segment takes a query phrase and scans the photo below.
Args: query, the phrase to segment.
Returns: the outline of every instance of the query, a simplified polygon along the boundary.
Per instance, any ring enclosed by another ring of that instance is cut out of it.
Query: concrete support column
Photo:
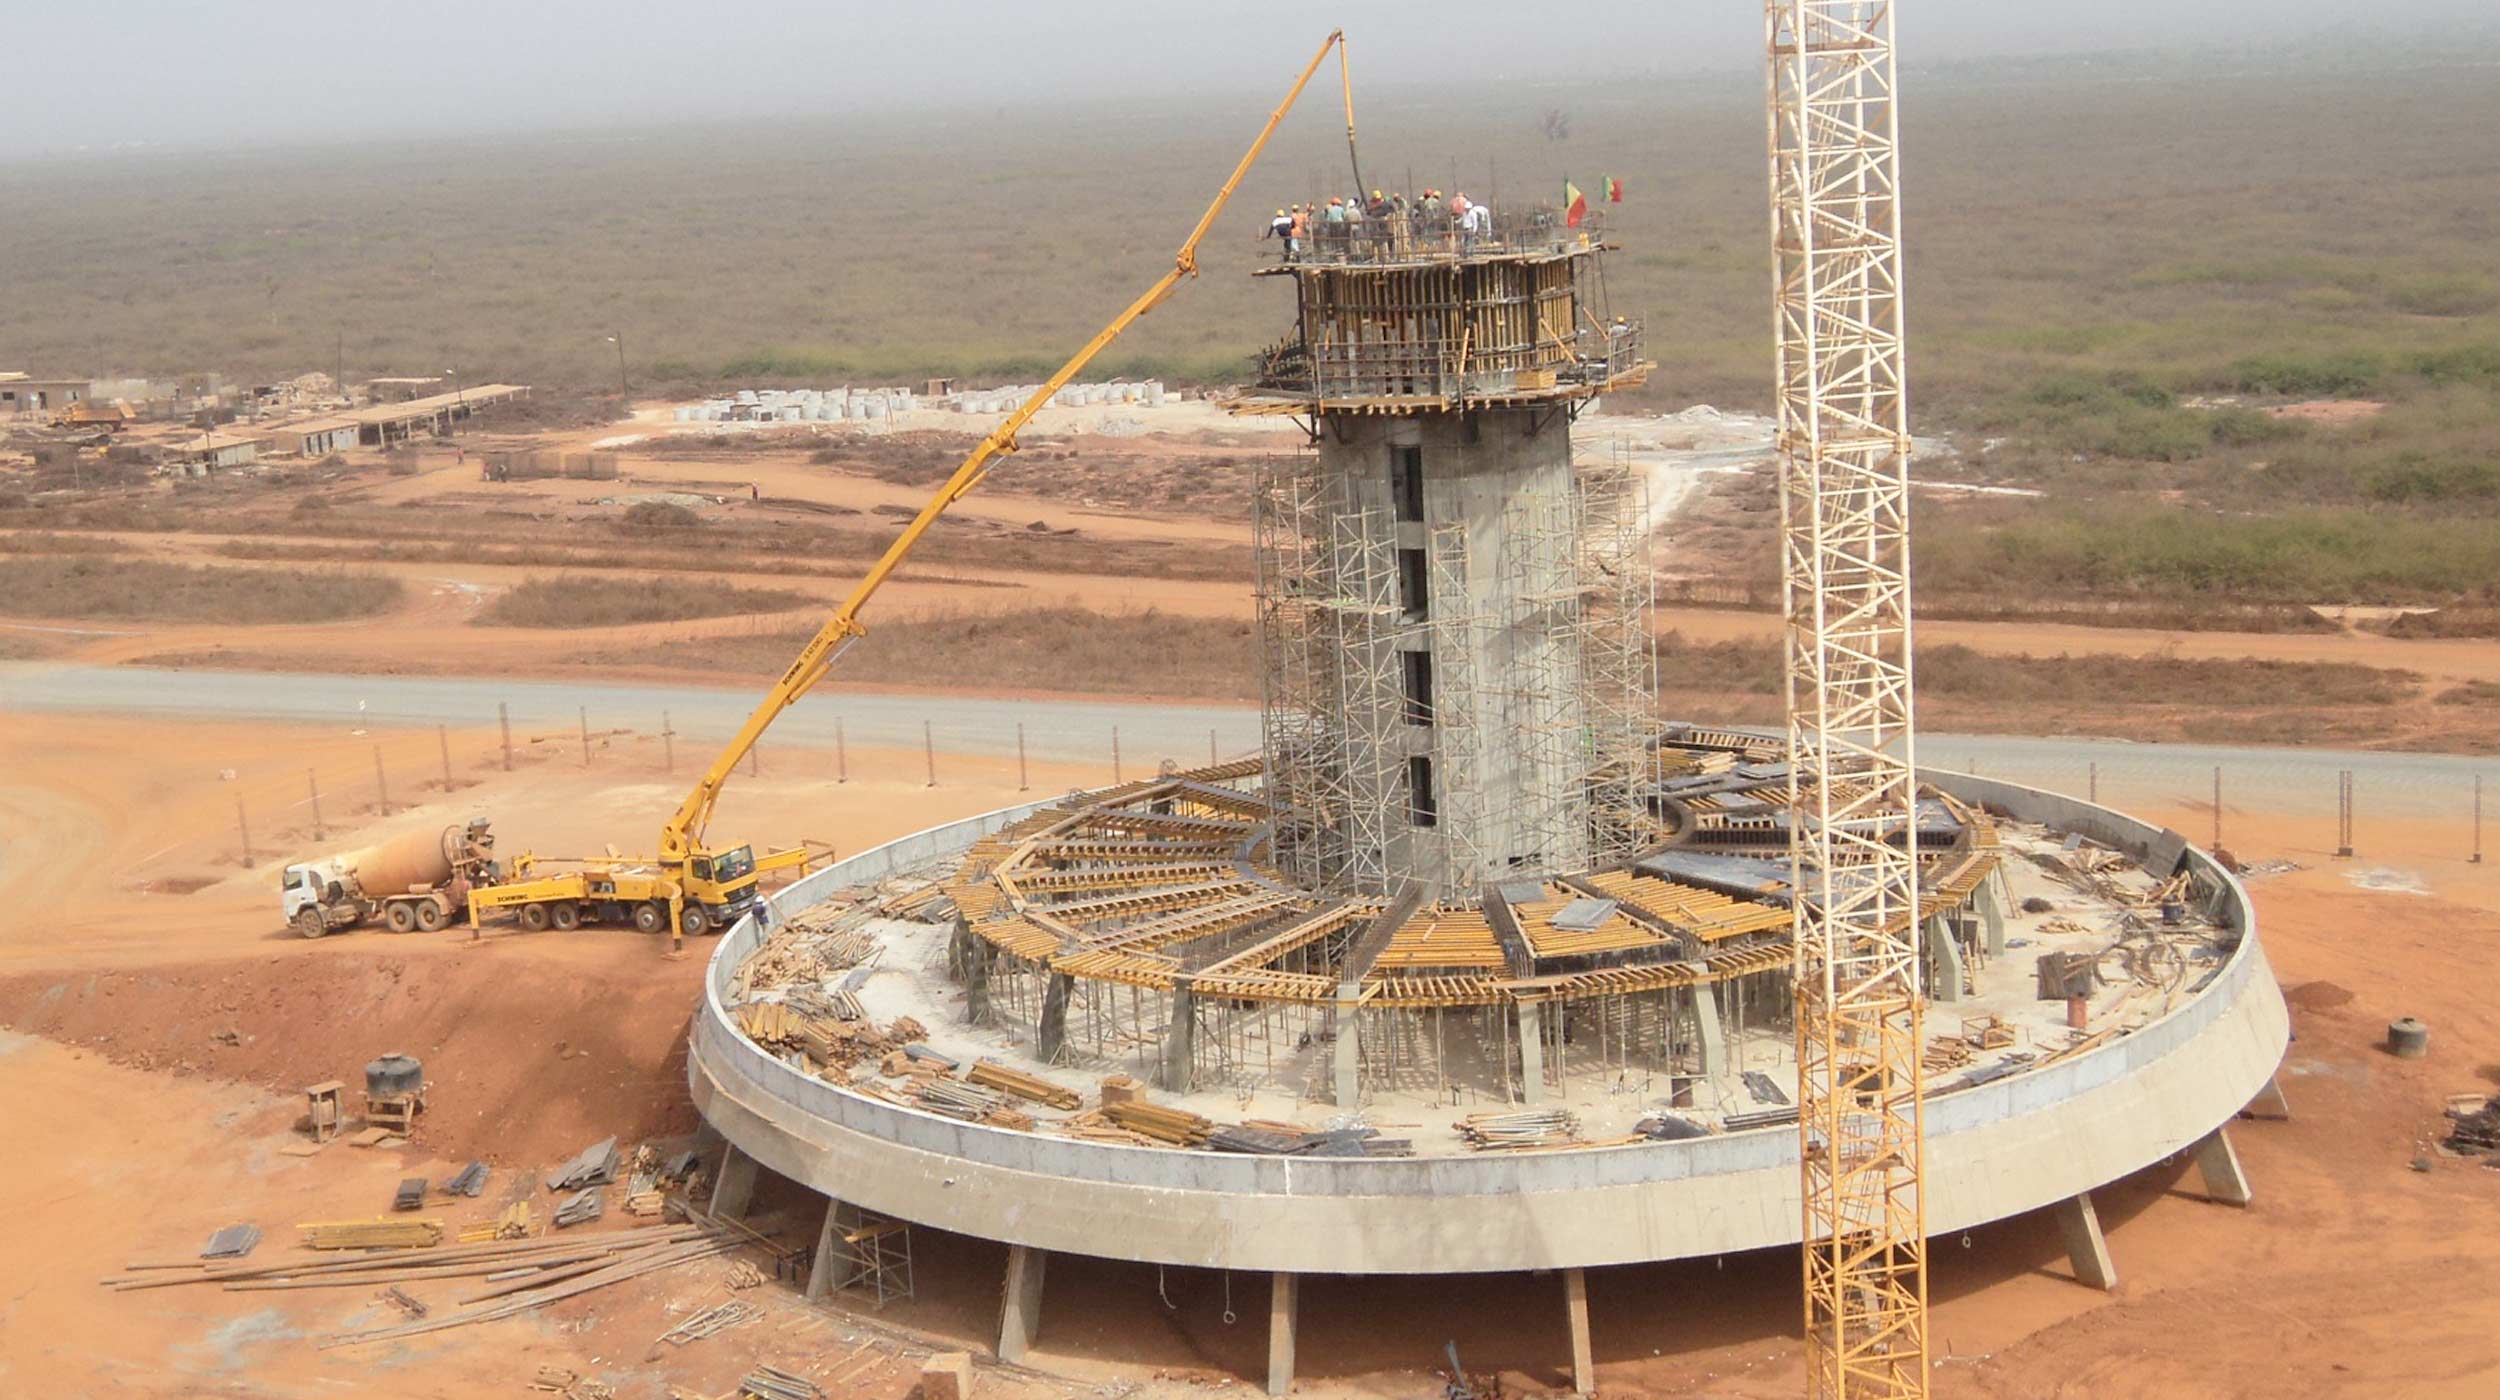
[[[1593,1355],[1585,1274],[1583,1269],[1575,1267],[1562,1270],[1572,1361],[1573,1391],[1583,1397],[1595,1394]]]
[[[1046,985],[1035,1038],[1035,1057],[1046,1064],[1053,1061],[1065,1042],[1067,1011],[1074,980],[1068,974],[1052,973]]]
[[[1728,1061],[1726,1039],[1720,1014],[1717,984],[1695,985],[1690,990],[1699,1043],[1701,1073],[1705,1077],[1716,1077],[1727,1073]]]
[[[1334,1077],[1335,1103],[1339,1108],[1351,1112],[1360,1105],[1360,1003],[1342,996],[1335,1010]]]
[[[1162,1046],[1160,1085],[1166,1092],[1185,1093],[1192,1091],[1194,1075],[1195,997],[1183,979],[1177,979],[1170,997],[1166,1031]]]
[[[2252,1191],[2225,1128],[2218,1127],[2193,1148],[2194,1156],[2209,1197],[2224,1204],[2245,1208],[2252,1202]]]
[[[1042,1250],[1015,1244],[1010,1247],[1003,1300],[1000,1338],[996,1349],[999,1360],[1020,1365],[1037,1336],[1047,1254]]]
[[[1272,1274],[1268,1327],[1268,1352],[1267,1395],[1281,1398],[1291,1391],[1294,1381],[1298,1319],[1298,1275],[1282,1271]]]
[[[1927,944],[1932,975],[1930,988],[1932,1000],[1938,1003],[1960,1002],[1964,996],[1964,961],[1960,945],[1947,918],[1937,914],[1926,921]]]
[[[1993,875],[1981,882],[1974,892],[1974,903],[1984,925],[1986,951],[1991,958],[2003,956],[2006,951],[2005,899],[1998,887],[2002,875]]]
[[[2115,1289],[2117,1276],[2090,1192],[2083,1192],[2056,1207],[2060,1226],[2075,1274],[2080,1282],[2106,1292]]]
[[[1542,1004],[1534,1001],[1524,1001],[1517,1004],[1517,1019],[1520,1050],[1522,1102],[1529,1105],[1540,1105],[1545,1098],[1544,1065],[1542,1039]]]
[[[757,1178],[758,1164],[733,1144],[725,1145],[723,1159],[710,1201],[709,1211],[713,1216],[735,1219],[744,1217],[748,1212]]]
[[[986,1024],[990,1014],[989,977],[992,949],[987,940],[972,932],[967,922],[958,916],[955,937],[961,979],[966,993],[966,1020],[975,1024]]]
[[[2278,1075],[2269,1078],[2265,1086],[2242,1112],[2242,1116],[2261,1120],[2283,1121],[2290,1120],[2291,1112]]]
[[[828,1196],[816,1250],[804,1291],[805,1298],[810,1301],[820,1301],[829,1295],[835,1286],[835,1275],[838,1267],[836,1244],[842,1233],[841,1224],[842,1202]]]

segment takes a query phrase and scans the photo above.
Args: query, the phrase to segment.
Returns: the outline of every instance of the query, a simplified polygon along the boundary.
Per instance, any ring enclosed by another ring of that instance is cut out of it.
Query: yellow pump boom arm
[[[1197,275],[1197,249],[1280,123],[1333,47],[1343,63],[1343,30],[1333,31],[1301,72],[1177,252],[1172,267],[1099,332],[973,450],[884,552],[761,700],[737,734],[707,768],[663,828],[659,845],[662,862],[681,862],[697,848],[724,783],[774,720],[816,684],[850,643],[866,634],[858,616],[931,528],[939,516],[978,485],[998,458],[1018,450],[1017,433],[1048,401],[1127,328],[1170,295],[1182,278]],[[1351,144],[1353,121],[1349,75],[1346,81],[1347,125]],[[679,926],[678,900],[672,897],[672,926]]]

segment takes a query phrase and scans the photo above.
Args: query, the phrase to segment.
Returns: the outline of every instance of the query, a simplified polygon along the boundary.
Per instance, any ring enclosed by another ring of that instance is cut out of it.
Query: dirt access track
[[[636,1140],[688,1130],[680,1054],[699,961],[671,962],[633,933],[288,936],[274,918],[273,853],[310,844],[302,766],[371,752],[414,774],[440,765],[432,732],[14,715],[1,742],[0,1114],[28,1144],[12,1176],[26,1210],[0,1267],[0,1393],[451,1396],[513,1393],[542,1362],[587,1370],[632,1395],[717,1394],[757,1361],[844,1379],[839,1393],[902,1397],[931,1347],[985,1348],[994,1334],[999,1251],[919,1231],[920,1296],[879,1313],[809,1307],[779,1283],[733,1295],[718,1260],[640,1280],[530,1316],[378,1347],[319,1350],[318,1337],[389,1317],[364,1291],[106,1293],[94,1281],[134,1260],[182,1257],[226,1222],[262,1223],[264,1256],[286,1252],[293,1222],[381,1214],[395,1181],[486,1159],[498,1173],[486,1199],[438,1209],[456,1220],[547,1195],[524,1180],[602,1135]],[[2357,886],[2323,825],[2233,809],[2233,846],[2246,859],[2285,855],[2311,868],[2256,882],[2269,951],[2292,996],[2298,1039],[2286,1075],[2296,1117],[2236,1130],[2258,1201],[2245,1212],[2205,1203],[2184,1164],[2135,1177],[2101,1202],[2123,1283],[2107,1297],[2072,1282],[2051,1221],[2029,1217],[1938,1244],[1934,1273],[1937,1393],[1950,1396],[2489,1395],[2500,1382],[2500,1262],[2456,1226],[2491,1210],[2494,1174],[2431,1149],[2447,1093],[2500,1084],[2500,1020],[2473,976],[2500,944],[2500,879],[2460,860],[2403,859]],[[985,1381],[1010,1394],[1183,1393],[1260,1374],[1260,1279],[1055,1262],[1035,1366]],[[1441,1338],[1522,1393],[1567,1385],[1560,1305],[1551,1279],[1499,1277],[1432,1282],[1309,1280],[1300,1349],[1305,1393],[1422,1397]],[[1768,1253],[1696,1267],[1611,1270],[1592,1277],[1600,1386],[1608,1394],[1798,1395],[1793,1256]],[[508,840],[551,851],[650,831],[677,791],[648,745],[616,740],[589,763],[541,745],[506,774],[491,733],[453,735],[454,789],[407,786],[387,819],[360,793],[332,791],[328,843],[490,811]],[[921,753],[856,749],[839,784],[831,753],[783,750],[758,778],[737,780],[723,828],[811,835],[846,849],[1016,799],[1012,759],[942,753],[943,786],[926,787]],[[303,1086],[392,1049],[424,1059],[436,1104],[411,1147],[287,1156]],[[651,1340],[685,1314],[735,1295],[758,1301],[765,1320],[651,1359]],[[2388,1018],[2419,1014],[2436,1028],[2431,1058],[2399,1062],[2373,1048]],[[2454,833],[2381,821],[2359,833],[2372,854],[2452,848]],[[236,794],[267,812],[250,871],[237,865]],[[1031,775],[1044,792],[1108,775],[1064,764]],[[767,1192],[758,1207],[803,1233],[806,1202]],[[2200,812],[2147,812],[2194,831]]]

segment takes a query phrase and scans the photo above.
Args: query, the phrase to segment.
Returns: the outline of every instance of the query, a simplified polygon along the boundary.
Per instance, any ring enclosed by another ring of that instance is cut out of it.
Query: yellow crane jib
[[[1028,421],[1113,341],[1174,291],[1181,279],[1198,274],[1197,249],[1283,119],[1332,50],[1339,54],[1351,156],[1354,130],[1350,70],[1346,67],[1343,30],[1332,31],[1300,73],[1177,251],[1172,267],[1116,316],[975,447],[886,549],[756,706],[737,733],[702,774],[661,830],[659,864],[676,878],[668,898],[674,948],[681,948],[684,934],[727,925],[759,905],[757,861],[746,844],[715,852],[703,844],[709,819],[727,779],[775,719],[819,682],[849,645],[866,634],[858,616],[945,511],[978,485],[996,461],[1018,449],[1018,434]]]

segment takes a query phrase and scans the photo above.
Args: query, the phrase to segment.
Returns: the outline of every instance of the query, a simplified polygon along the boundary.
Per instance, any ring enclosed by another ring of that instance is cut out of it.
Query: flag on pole
[[[1578,228],[1587,216],[1587,201],[1585,195],[1570,180],[1565,179],[1566,227]]]
[[[1620,180],[1609,176],[1604,179],[1605,199],[1610,203],[1621,203],[1623,199],[1623,189]]]

